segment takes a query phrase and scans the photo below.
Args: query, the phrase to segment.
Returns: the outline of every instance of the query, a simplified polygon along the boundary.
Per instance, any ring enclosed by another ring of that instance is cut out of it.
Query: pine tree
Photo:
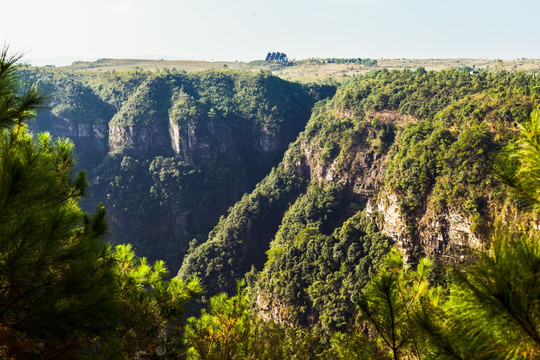
[[[116,261],[115,271],[121,290],[118,324],[114,336],[108,338],[95,353],[95,357],[107,359],[115,358],[122,359],[154,359],[158,357],[164,359],[180,359],[185,353],[183,326],[182,325],[185,306],[188,301],[202,292],[200,282],[196,279],[186,282],[177,279],[163,280],[169,274],[164,263],[160,260],[151,265],[147,262],[146,258],[137,258],[130,245],[117,245],[114,251],[114,257]]]
[[[501,181],[506,184],[517,200],[523,205],[536,209],[540,209],[540,110],[532,111],[530,121],[524,124],[518,124],[520,128],[520,135],[516,140],[511,142],[501,153],[495,167],[495,171]]]
[[[100,204],[95,215],[86,214],[79,206],[81,198],[85,195],[88,183],[84,172],[74,173],[75,160],[73,144],[65,139],[54,139],[47,133],[35,135],[30,134],[26,125],[43,99],[35,87],[22,84],[18,75],[17,56],[9,58],[7,48],[0,54],[0,358],[13,359],[103,359],[125,359],[178,358],[185,352],[182,319],[186,302],[201,292],[199,281],[182,282],[176,279],[164,280],[168,273],[163,260],[151,265],[143,258],[137,259],[129,245],[117,246],[114,252],[102,239],[107,229],[104,207]]]
[[[437,301],[441,295],[440,288],[430,287],[427,280],[430,268],[429,262],[425,259],[420,260],[415,270],[406,267],[398,250],[394,248],[385,258],[383,266],[367,285],[359,299],[358,305],[362,318],[368,326],[370,335],[374,337],[391,359],[419,359],[424,358],[425,348],[422,338],[414,320],[419,309],[424,306],[426,302]],[[364,341],[363,346],[371,346],[370,342]]]
[[[72,144],[65,140],[54,140],[47,133],[34,136],[28,133],[25,123],[34,113],[42,98],[34,87],[23,87],[17,75],[16,57],[9,57],[5,48],[0,57],[0,358],[72,358],[94,338],[114,329],[116,320],[118,287],[113,273],[114,265],[111,249],[100,240],[106,229],[104,208],[100,206],[96,214],[91,217],[80,209],[79,202],[87,187],[85,173],[73,173],[74,157]]]
[[[540,257],[540,240],[537,235],[531,235],[509,230],[505,227],[499,227],[493,238],[490,252],[480,252],[473,263],[457,269],[448,297],[440,307],[424,307],[422,316],[417,318],[434,347],[434,358],[441,359],[532,359],[540,357]]]

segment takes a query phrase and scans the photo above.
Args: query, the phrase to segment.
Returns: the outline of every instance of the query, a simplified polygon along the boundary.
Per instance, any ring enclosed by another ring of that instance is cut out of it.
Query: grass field
[[[94,62],[77,62],[64,68],[75,71],[110,71],[114,69],[115,71],[148,70],[153,71],[165,69],[176,69],[180,71],[192,72],[196,72],[214,69],[219,69],[250,70],[257,71],[264,66],[252,66],[247,63],[241,62],[226,62],[218,61],[214,62],[204,61],[178,60],[148,60],[126,59],[101,59]]]
[[[69,66],[58,69],[79,73],[117,71],[131,71],[135,70],[158,71],[167,69],[190,72],[196,72],[214,69],[228,69],[252,71],[269,70],[275,75],[288,80],[304,82],[327,82],[333,79],[340,82],[357,75],[384,68],[389,69],[414,69],[422,67],[428,70],[440,70],[453,67],[468,67],[480,70],[485,69],[495,71],[512,71],[540,72],[540,59],[517,59],[513,60],[481,59],[464,59],[378,59],[376,66],[369,66],[358,64],[338,64],[334,63],[318,64],[305,63],[292,66],[286,66],[274,64],[255,65],[243,62],[211,62],[207,61],[167,60],[108,59],[101,59],[94,62],[77,62]]]
[[[459,67],[469,67],[478,70],[486,69],[496,71],[504,70],[509,71],[513,70],[531,72],[540,72],[540,59],[528,59],[510,60],[504,61],[492,59],[377,59],[377,66],[368,66],[357,64],[303,64],[298,66],[284,67],[275,71],[274,74],[286,79],[304,81],[324,81],[331,77],[339,81],[357,75],[384,68],[391,70],[394,69],[407,69],[414,70],[420,67],[430,70],[442,70],[446,68]]]

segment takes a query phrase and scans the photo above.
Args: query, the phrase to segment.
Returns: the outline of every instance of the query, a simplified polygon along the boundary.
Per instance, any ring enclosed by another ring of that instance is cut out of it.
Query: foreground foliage
[[[100,239],[106,229],[103,207],[93,217],[83,213],[77,204],[88,185],[84,173],[73,176],[73,146],[67,141],[55,141],[47,134],[42,134],[36,139],[27,133],[24,121],[31,117],[35,108],[42,99],[33,87],[21,88],[14,66],[17,58],[9,58],[5,49],[0,59],[0,205],[0,353],[5,357],[45,357],[68,356],[86,345],[92,337],[113,331],[117,320],[117,290],[113,272],[113,259],[110,250]]]
[[[312,359],[315,354],[325,350],[314,332],[299,328],[288,328],[274,322],[265,320],[254,314],[251,302],[243,281],[239,281],[236,288],[237,292],[234,296],[230,297],[223,293],[211,298],[207,311],[203,309],[199,318],[191,317],[188,321],[186,329],[186,337],[189,347],[186,359],[231,360],[251,359],[256,360],[278,360],[292,359],[305,360]]]
[[[24,87],[16,73],[16,57],[10,58],[5,49],[0,57],[0,357],[4,359],[66,359],[77,358],[138,359],[161,357],[176,358],[183,353],[182,320],[183,310],[187,301],[200,293],[201,288],[196,280],[187,283],[177,280],[166,281],[167,271],[162,261],[150,266],[144,258],[137,259],[129,246],[119,246],[114,250],[102,240],[107,227],[104,208],[100,205],[94,216],[83,212],[79,205],[87,187],[85,172],[74,172],[75,161],[72,143],[64,139],[54,139],[46,133],[33,136],[27,130],[25,122],[32,117],[42,98],[33,86]]]
[[[395,249],[387,256],[380,271],[368,284],[357,302],[358,316],[355,324],[344,331],[333,333],[329,347],[314,328],[292,328],[262,319],[252,310],[244,289],[240,288],[235,296],[228,299],[224,293],[210,299],[208,312],[203,311],[198,319],[190,318],[185,337],[189,344],[188,359],[313,359],[506,359],[535,359],[540,355],[540,311],[538,278],[540,274],[540,242],[538,237],[504,231],[495,236],[491,253],[480,252],[474,263],[456,269],[449,287],[444,289],[428,282],[430,267],[428,260],[421,260],[416,270],[406,267],[399,252]]]
[[[450,287],[448,296],[439,308],[423,307],[418,323],[425,329],[434,349],[432,358],[443,359],[531,359],[540,357],[540,287],[537,280],[540,275],[540,240],[537,234],[531,236],[502,229],[494,238],[490,253],[479,253],[476,261],[470,266],[457,270],[454,284]]]
[[[194,280],[187,283],[176,279],[166,280],[168,272],[163,261],[156,261],[153,265],[148,263],[146,258],[137,258],[129,245],[117,245],[114,252],[115,266],[115,273],[120,293],[118,315],[114,334],[106,339],[102,346],[98,347],[92,357],[128,359],[136,358],[141,359],[152,359],[156,357],[171,359],[176,359],[182,356],[185,352],[183,336],[183,322],[184,310],[188,301],[199,295],[202,289],[198,281]]]

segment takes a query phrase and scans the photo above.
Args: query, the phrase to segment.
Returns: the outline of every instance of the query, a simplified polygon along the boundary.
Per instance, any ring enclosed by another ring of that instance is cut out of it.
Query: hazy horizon
[[[45,1],[29,0],[9,3],[4,5],[5,14],[11,14],[0,23],[0,37],[12,50],[25,53],[24,61],[38,65],[67,65],[76,60],[91,61],[101,58],[134,58],[219,61],[249,61],[263,58],[269,50],[284,52],[291,58],[301,59],[314,57],[439,59],[462,58],[515,59],[524,58],[540,58],[540,49],[535,46],[540,37],[540,30],[536,25],[540,2],[531,0],[501,1],[470,1],[436,2],[424,0],[305,0],[291,1],[277,0],[270,2],[239,0],[230,2],[182,0],[97,0],[92,2],[81,0],[55,0]]]

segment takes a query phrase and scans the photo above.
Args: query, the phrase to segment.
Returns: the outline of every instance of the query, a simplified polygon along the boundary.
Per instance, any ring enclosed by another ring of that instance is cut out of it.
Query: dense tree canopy
[[[156,248],[173,256],[189,251],[177,278],[168,281],[166,264],[136,257],[131,245],[110,246],[102,241],[107,228],[103,205],[92,215],[83,212],[79,204],[87,189],[86,173],[75,171],[73,143],[44,134],[32,135],[26,124],[42,99],[35,87],[21,82],[15,62],[4,50],[0,59],[0,357],[11,359],[42,358],[173,359],[352,359],[531,359],[540,357],[539,244],[535,218],[539,200],[539,114],[531,111],[538,106],[538,79],[522,73],[472,73],[462,70],[429,71],[378,71],[358,78],[341,87],[333,99],[318,103],[306,128],[285,154],[283,161],[221,218],[204,243],[201,237],[180,249]],[[111,126],[148,126],[164,119],[188,132],[198,128],[202,137],[227,129],[249,139],[255,128],[273,134],[289,118],[292,132],[299,131],[307,108],[295,109],[297,103],[311,103],[317,96],[317,89],[284,82],[265,73],[251,74],[212,71],[192,76],[178,73],[102,75],[89,85],[52,76],[54,88],[65,86],[65,93],[51,101],[56,117],[67,119],[80,112],[82,120],[95,119],[98,126],[114,112]],[[97,188],[113,198],[116,212],[158,219],[164,206],[172,204],[181,216],[203,203],[213,205],[227,192],[221,185],[247,176],[242,162],[259,166],[257,156],[240,147],[241,155],[223,166],[220,156],[199,166],[170,154],[145,156],[119,147],[94,172]],[[434,215],[428,220],[435,224],[451,211],[469,224],[465,230],[484,240],[465,255],[458,251],[452,266],[441,260],[446,240],[442,234],[430,234],[430,240],[442,238],[428,260],[420,243],[421,219],[428,208]],[[399,251],[384,228],[383,200],[393,195],[396,200],[395,216],[403,218],[407,229],[398,239]],[[186,303],[202,292],[205,285],[207,308],[183,325]],[[122,83],[130,94],[118,94],[113,87]],[[520,135],[498,156],[499,151],[520,129]],[[518,196],[509,197],[497,177]],[[87,97],[94,106],[79,106]],[[139,231],[134,225],[125,238]]]

